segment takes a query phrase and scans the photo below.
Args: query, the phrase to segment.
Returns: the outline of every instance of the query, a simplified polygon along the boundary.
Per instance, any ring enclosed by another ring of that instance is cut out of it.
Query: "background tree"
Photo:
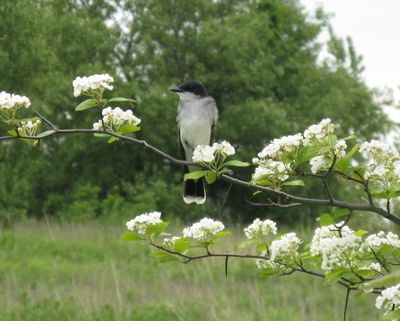
[[[0,8],[5,18],[0,22],[0,54],[2,58],[0,88],[29,95],[36,106],[40,106],[58,125],[88,126],[88,116],[78,119],[71,113],[58,113],[73,102],[70,80],[75,76],[113,70],[119,79],[118,94],[137,98],[139,114],[143,121],[142,133],[150,143],[174,155],[178,153],[175,123],[177,99],[166,90],[172,84],[191,78],[202,80],[217,101],[221,115],[217,133],[218,137],[237,143],[241,159],[248,159],[271,138],[294,132],[324,117],[330,117],[340,124],[342,132],[348,134],[356,124],[361,138],[368,138],[386,129],[387,119],[373,99],[373,93],[359,77],[360,62],[351,43],[345,44],[332,33],[328,43],[330,57],[321,64],[317,59],[324,45],[317,41],[318,35],[329,26],[329,19],[321,12],[312,20],[297,1],[178,1],[174,0],[78,1],[67,0],[54,2],[19,0],[2,4]],[[115,216],[120,213],[144,211],[160,207],[178,216],[214,214],[219,210],[228,189],[228,185],[216,186],[213,191],[214,201],[203,207],[181,205],[181,175],[153,156],[136,149],[108,146],[76,137],[68,137],[67,143],[59,141],[46,142],[43,147],[46,152],[23,148],[18,144],[3,146],[1,152],[1,179],[0,204],[12,215],[75,217]],[[260,213],[245,203],[246,196],[234,187],[226,204],[226,213],[246,220]],[[317,196],[320,189],[314,185],[309,188]],[[231,205],[236,211],[228,211]]]

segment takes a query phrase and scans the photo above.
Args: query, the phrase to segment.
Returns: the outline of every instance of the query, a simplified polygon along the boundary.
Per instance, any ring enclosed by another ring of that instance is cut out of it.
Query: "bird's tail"
[[[206,193],[204,180],[205,179],[202,178],[195,180],[190,179],[185,181],[184,184],[184,190],[183,199],[186,204],[196,203],[196,204],[200,205],[205,203],[206,197]]]

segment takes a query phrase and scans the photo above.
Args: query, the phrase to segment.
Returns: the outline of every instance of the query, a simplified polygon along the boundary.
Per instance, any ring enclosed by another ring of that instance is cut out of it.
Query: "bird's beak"
[[[174,86],[173,86],[168,89],[173,92],[180,93],[184,91],[178,87]]]

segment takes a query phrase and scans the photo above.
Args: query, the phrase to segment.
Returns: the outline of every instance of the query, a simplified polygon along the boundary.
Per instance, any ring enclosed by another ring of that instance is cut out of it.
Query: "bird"
[[[218,119],[218,109],[215,101],[208,93],[206,89],[200,81],[189,80],[179,85],[168,88],[179,96],[177,121],[178,125],[178,133],[181,155],[187,161],[192,161],[193,153],[194,149],[199,145],[210,145],[213,140],[216,126]],[[206,194],[204,178],[195,180],[189,179],[184,182],[183,200],[187,204],[195,203],[199,205],[204,204],[206,200]],[[184,166],[184,173],[188,173],[194,171],[198,171],[199,168],[192,166]]]

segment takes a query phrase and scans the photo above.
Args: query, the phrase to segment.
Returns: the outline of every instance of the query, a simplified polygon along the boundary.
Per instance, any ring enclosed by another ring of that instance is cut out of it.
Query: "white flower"
[[[216,152],[220,152],[223,156],[230,156],[235,154],[235,149],[229,142],[225,141],[224,141],[220,143],[215,143],[213,144],[213,148]]]
[[[292,233],[288,233],[283,235],[277,240],[273,241],[270,246],[271,256],[271,260],[275,261],[276,258],[288,258],[286,257],[294,258],[298,256],[298,249],[302,241],[296,236],[296,233]]]
[[[101,92],[105,90],[112,90],[113,88],[112,84],[115,80],[108,74],[97,74],[87,77],[77,77],[73,82],[74,92],[74,96],[77,97],[83,94],[91,95],[95,92]]]
[[[28,120],[30,121],[20,121],[20,126],[18,127],[18,131],[22,133],[25,136],[35,136],[36,133],[41,123],[41,120],[38,119],[34,121]]]
[[[362,143],[360,147],[360,152],[363,152],[369,154],[374,158],[380,159],[381,158],[388,158],[392,159],[400,157],[399,156],[398,152],[393,149],[392,149],[390,145],[386,143],[380,142],[377,140],[373,140],[371,141]]]
[[[375,140],[363,143],[360,147],[360,152],[362,152],[369,158],[369,162],[367,165],[367,169],[364,175],[364,179],[372,181],[380,189],[382,187],[386,188],[390,187],[393,183],[397,183],[400,178],[399,165],[400,167],[400,158],[399,153],[388,144]]]
[[[304,142],[303,142],[305,146],[311,145],[316,141],[320,140],[334,133],[335,130],[337,126],[336,125],[331,123],[331,121],[328,117],[327,119],[323,119],[319,124],[313,125],[312,125],[305,130],[304,135]]]
[[[339,234],[338,228],[334,225],[330,225],[316,229],[311,244],[310,251],[313,256],[322,255],[322,261],[321,268],[328,273],[335,269],[342,268],[350,268],[353,263],[354,258],[360,247],[361,243],[361,237],[356,235],[348,226],[344,226]],[[343,225],[343,221],[336,225],[339,226]]]
[[[215,156],[214,154],[215,150],[213,147],[206,145],[200,145],[195,148],[195,149],[193,153],[192,159],[194,162],[203,163],[210,163],[215,160]]]
[[[104,125],[105,123],[106,128],[114,131],[118,131],[122,125],[129,124],[137,126],[141,123],[141,120],[133,114],[132,110],[128,109],[129,110],[124,111],[119,107],[112,109],[111,107],[107,107],[102,110],[103,119]],[[93,130],[102,130],[103,126],[101,120],[93,124]]]
[[[263,158],[281,159],[285,155],[294,151],[302,144],[303,138],[301,134],[294,135],[284,136],[283,137],[275,139],[261,151],[258,155],[258,157]]]
[[[196,147],[193,153],[192,160],[199,163],[210,163],[214,161],[214,160],[218,160],[218,162],[223,161],[227,157],[235,154],[235,149],[229,142],[225,141],[219,143],[215,143],[211,146],[205,145],[200,145]],[[222,159],[217,156],[221,155]]]
[[[382,291],[381,295],[377,297],[375,305],[377,309],[383,309],[386,313],[393,310],[397,310],[399,309],[400,301],[400,284],[396,285],[388,288]]]
[[[280,264],[276,263],[270,259],[257,259],[256,262],[257,267],[260,269],[269,269],[273,271],[278,272],[282,269],[280,269]],[[267,252],[265,251],[261,253],[261,256],[265,256],[266,258]]]
[[[345,140],[338,140],[335,145],[335,147],[334,152],[337,158],[343,158],[345,155],[347,147]]]
[[[5,110],[18,109],[22,107],[29,108],[31,104],[30,100],[26,97],[13,94],[10,94],[6,92],[2,91],[1,93],[0,91],[0,110],[4,109]]]
[[[127,222],[126,225],[127,229],[138,233],[139,234],[144,235],[148,226],[155,225],[162,223],[161,217],[161,213],[159,212],[153,212],[149,213],[145,213],[135,217],[135,218]]]
[[[378,263],[372,263],[370,264],[365,266],[360,269],[365,270],[372,270],[378,272],[382,271],[381,270],[381,265]]]
[[[163,242],[163,246],[169,248],[173,248],[175,244],[176,241],[182,238],[178,236],[171,236],[173,237],[165,238],[164,238]]]
[[[323,156],[318,156],[313,158],[310,160],[311,170],[314,174],[322,170],[327,169],[331,166],[332,162],[331,160],[322,155]]]
[[[281,181],[285,181],[289,178],[288,173],[288,169],[286,165],[282,162],[278,161],[275,161],[271,159],[265,159],[267,160],[260,161],[258,162],[259,166],[255,169],[255,171],[252,177],[253,182],[256,182],[266,178],[268,176],[273,176],[277,179]]]
[[[387,234],[381,230],[379,233],[369,235],[364,241],[361,247],[361,250],[366,251],[371,251],[371,248],[375,251],[382,247],[384,245],[388,245],[392,246],[396,248],[400,248],[400,240],[398,235],[391,232],[387,233]]]
[[[277,233],[277,229],[276,224],[274,221],[267,219],[263,221],[262,221],[258,218],[253,221],[254,222],[244,229],[245,236],[249,239],[253,239],[262,238],[271,234],[275,234]]]
[[[224,229],[224,225],[221,222],[213,220],[209,218],[203,218],[203,219],[189,227],[184,228],[183,232],[183,236],[186,237],[195,239],[201,241],[201,240],[205,240],[211,236],[216,234]]]

